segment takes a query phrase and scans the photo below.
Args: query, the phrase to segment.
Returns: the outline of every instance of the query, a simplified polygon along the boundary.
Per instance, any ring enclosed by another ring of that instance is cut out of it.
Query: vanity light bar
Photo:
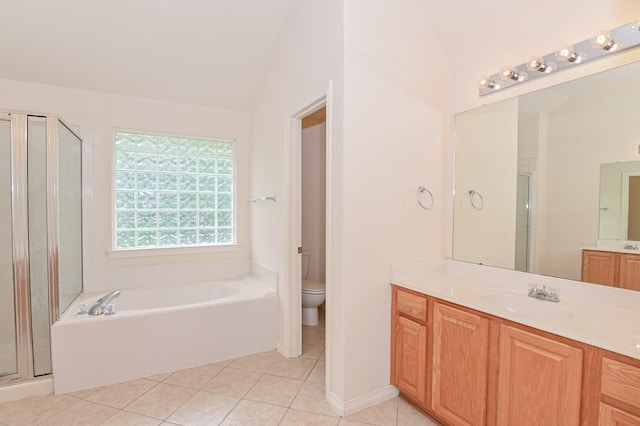
[[[640,45],[640,19],[609,31],[599,31],[591,38],[572,45],[564,45],[555,52],[542,56],[534,56],[526,63],[513,67],[504,66],[498,73],[481,77],[478,81],[479,95],[483,96],[491,94],[503,89],[568,68],[593,60],[599,59]]]

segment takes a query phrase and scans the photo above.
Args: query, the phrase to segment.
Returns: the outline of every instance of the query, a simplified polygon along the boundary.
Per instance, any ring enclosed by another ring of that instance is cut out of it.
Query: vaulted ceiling
[[[276,42],[291,0],[20,0],[3,0],[0,10],[0,78],[16,80],[187,103],[234,108],[248,108],[253,93],[263,75]]]

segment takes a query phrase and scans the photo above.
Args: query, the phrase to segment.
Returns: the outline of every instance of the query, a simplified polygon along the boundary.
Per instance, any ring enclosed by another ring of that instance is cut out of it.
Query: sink
[[[562,308],[557,303],[540,300],[523,295],[493,293],[482,296],[481,300],[485,303],[495,308],[518,315],[531,318],[560,319],[570,319],[574,317],[573,313]]]

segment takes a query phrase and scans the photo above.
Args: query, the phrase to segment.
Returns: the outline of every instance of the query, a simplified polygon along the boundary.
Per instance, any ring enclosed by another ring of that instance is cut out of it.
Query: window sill
[[[123,248],[107,250],[107,253],[110,258],[128,258],[139,257],[162,256],[183,255],[204,254],[211,253],[235,251],[239,249],[239,244],[225,244],[223,245],[189,246],[162,247],[144,248]]]

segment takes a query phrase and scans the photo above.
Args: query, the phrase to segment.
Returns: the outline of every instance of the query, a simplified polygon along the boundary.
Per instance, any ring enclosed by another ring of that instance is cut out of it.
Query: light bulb
[[[495,81],[488,76],[482,76],[478,81],[478,86],[481,88],[485,88],[492,89],[496,90],[500,88],[500,85]]]
[[[554,69],[553,64],[546,64],[541,56],[534,56],[529,60],[527,64],[527,68],[532,71],[536,71],[545,73],[549,73]]]
[[[558,60],[567,61],[571,63],[580,63],[583,59],[582,55],[575,52],[574,48],[570,45],[564,45],[557,51],[555,55]]]
[[[520,82],[526,80],[528,76],[525,72],[520,72],[516,69],[508,66],[501,67],[500,74],[501,78],[505,79],[509,79]]]
[[[602,49],[606,51],[610,51],[614,50],[617,46],[616,42],[611,38],[610,32],[606,31],[600,31],[594,35],[591,39],[591,43],[593,47]]]

